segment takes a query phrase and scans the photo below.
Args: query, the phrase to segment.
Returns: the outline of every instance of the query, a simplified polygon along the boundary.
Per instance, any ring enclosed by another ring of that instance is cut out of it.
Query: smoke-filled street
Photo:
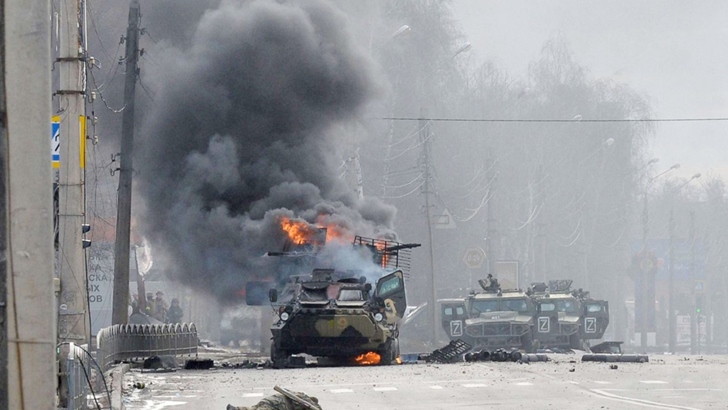
[[[58,348],[58,406],[72,408],[129,360],[180,357],[211,348],[271,359],[258,369],[225,365],[219,355],[215,369],[141,373],[133,369],[122,383],[127,409],[249,407],[271,395],[276,384],[317,397],[324,409],[448,409],[453,408],[552,409],[705,409],[725,407],[724,380],[728,349],[728,195],[726,75],[725,24],[728,2],[712,0],[689,6],[677,0],[654,2],[554,0],[534,2],[467,0],[54,0],[43,44],[51,47],[49,104],[41,118],[51,118],[52,153],[42,152],[53,180],[42,182],[53,193],[41,215],[54,217],[43,237],[55,269],[37,267],[52,303],[43,313],[57,322],[42,339]],[[575,352],[650,355],[650,363],[584,364]],[[490,355],[556,354],[551,362],[497,363]],[[430,362],[396,364],[409,352],[429,353]],[[327,366],[303,367],[303,358],[327,360]],[[15,332],[18,343],[36,343],[33,335]],[[10,79],[3,84],[32,84],[36,79]],[[32,322],[22,311],[13,320]],[[88,375],[92,356],[100,362]]]
[[[494,408],[506,410],[527,409],[661,409],[683,410],[724,408],[728,395],[724,379],[728,359],[724,356],[653,356],[648,363],[619,363],[615,370],[607,363],[582,363],[579,355],[550,355],[553,361],[527,364],[505,363],[411,364],[388,366],[291,369],[286,370],[222,368],[196,371],[182,370],[172,373],[128,373],[124,382],[126,391],[124,398],[127,409],[159,410],[164,409],[225,409],[226,405],[251,406],[266,396],[274,394],[273,387],[279,385],[318,398],[323,409],[349,410],[360,409],[394,410],[417,409],[479,409]],[[135,382],[144,382],[144,390],[131,387]]]
[[[147,255],[134,260],[150,291],[165,290],[180,302],[184,321],[198,323],[202,338],[225,344],[265,339],[269,325],[257,323],[255,334],[242,335],[229,324],[247,320],[246,298],[253,282],[282,291],[291,277],[310,274],[310,266],[291,259],[291,244],[319,246],[318,232],[326,229],[328,267],[367,277],[372,284],[382,273],[375,264],[345,250],[357,236],[419,245],[405,269],[408,307],[436,306],[439,300],[466,297],[490,273],[507,289],[526,289],[534,283],[571,279],[572,289],[609,304],[609,325],[603,335],[644,351],[725,351],[728,282],[722,258],[726,244],[725,188],[720,161],[713,160],[713,142],[670,144],[677,134],[703,138],[725,134],[713,107],[702,112],[664,88],[691,79],[707,94],[703,75],[689,76],[689,59],[705,57],[688,45],[673,57],[686,64],[648,64],[646,60],[669,61],[664,47],[621,54],[626,45],[649,44],[680,25],[653,26],[640,32],[627,30],[640,24],[622,19],[631,2],[614,3],[599,9],[608,27],[585,27],[592,15],[573,19],[547,3],[531,8],[464,1],[414,0],[352,2],[333,0],[278,1],[266,0],[142,1],[134,135],[131,246]],[[102,135],[89,158],[90,275],[91,333],[110,325],[111,309],[123,310],[128,300],[112,300],[111,287],[116,210],[117,157],[124,100],[123,40],[128,4],[90,1],[90,43],[99,63],[88,70],[99,97],[92,105],[94,134]],[[675,37],[711,44],[697,33],[723,28],[706,5]],[[438,336],[426,322],[408,336],[429,348]],[[651,12],[657,21],[680,21],[680,3]],[[142,280],[131,279],[129,300],[144,299]],[[299,226],[306,238],[293,239],[286,226]],[[633,42],[604,35],[614,32],[635,37]],[[718,97],[691,96],[693,102],[719,101]],[[522,36],[512,39],[511,23]],[[549,16],[538,27],[528,23]],[[266,299],[261,285],[256,299]]]

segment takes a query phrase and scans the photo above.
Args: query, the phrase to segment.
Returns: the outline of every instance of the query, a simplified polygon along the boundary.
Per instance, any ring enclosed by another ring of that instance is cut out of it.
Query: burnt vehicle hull
[[[338,311],[322,314],[314,312],[300,313],[294,317],[284,326],[272,329],[273,339],[278,341],[278,347],[293,354],[305,353],[315,356],[349,356],[356,355],[379,349],[387,339],[388,335],[367,313],[344,312]]]
[[[280,307],[279,319],[271,328],[272,338],[271,359],[275,368],[287,367],[289,359],[292,355],[305,354],[312,356],[329,358],[344,362],[351,361],[360,356],[372,353],[377,354],[377,359],[366,364],[379,364],[386,365],[394,363],[399,355],[399,334],[398,323],[406,307],[406,301],[404,293],[404,274],[399,270],[378,279],[372,297],[366,297],[372,286],[363,282],[337,281],[330,279],[297,283],[293,298]],[[328,299],[311,301],[318,293],[325,294]],[[351,300],[353,295],[357,295],[355,301]]]
[[[364,364],[391,364],[399,357],[399,323],[406,311],[405,274],[400,266],[409,267],[409,251],[421,245],[355,236],[352,243],[347,244],[333,234],[334,243],[328,243],[326,228],[313,228],[304,221],[285,221],[287,232],[295,234],[296,241],[286,246],[283,252],[269,252],[266,256],[280,256],[277,271],[280,280],[265,282],[247,282],[246,287],[246,304],[261,305],[261,295],[268,289],[268,299],[278,316],[270,328],[272,337],[271,358],[274,367],[281,368],[291,364],[291,356],[301,354]],[[298,237],[307,233],[316,234],[307,239]],[[299,357],[295,364],[302,363]]]
[[[397,333],[383,327],[367,312],[357,312],[349,310],[344,311],[333,311],[319,314],[315,311],[303,312],[296,315],[284,325],[275,327],[271,330],[273,336],[274,362],[280,367],[285,367],[285,359],[291,355],[300,354],[306,354],[319,357],[326,357],[344,360],[371,352],[378,353],[381,357],[381,364],[389,364],[400,354],[396,349]]]

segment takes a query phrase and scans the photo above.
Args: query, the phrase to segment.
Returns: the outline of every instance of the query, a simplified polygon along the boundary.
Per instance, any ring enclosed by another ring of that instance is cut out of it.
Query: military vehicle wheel
[[[583,345],[578,333],[575,333],[569,336],[569,344],[571,349],[574,349],[583,350]]]
[[[381,358],[380,363],[382,365],[389,365],[395,362],[398,355],[399,346],[397,340],[389,338],[385,343],[384,350],[380,354]]]
[[[290,355],[284,350],[277,349],[274,342],[271,346],[271,360],[273,368],[279,369],[287,366]]]
[[[529,331],[527,332],[521,336],[521,345],[524,350],[528,353],[533,353],[534,351],[533,334]]]

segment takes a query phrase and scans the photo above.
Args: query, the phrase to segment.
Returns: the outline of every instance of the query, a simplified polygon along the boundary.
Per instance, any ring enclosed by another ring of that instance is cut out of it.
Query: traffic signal
[[[702,296],[696,296],[695,299],[695,305],[696,313],[700,314],[702,312],[703,306],[703,300]]]

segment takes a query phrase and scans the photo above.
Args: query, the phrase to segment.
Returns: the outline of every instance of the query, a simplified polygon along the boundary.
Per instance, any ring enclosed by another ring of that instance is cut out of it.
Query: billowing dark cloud
[[[186,284],[216,294],[222,302],[230,301],[249,279],[269,276],[276,265],[262,256],[265,252],[280,250],[285,238],[280,226],[280,217],[302,219],[314,224],[336,224],[354,234],[393,239],[394,209],[372,198],[360,200],[339,177],[339,144],[354,128],[359,115],[376,90],[369,58],[352,42],[345,16],[322,0],[282,2],[266,1],[241,2],[223,0],[217,9],[206,11],[196,26],[190,45],[159,50],[163,63],[147,75],[157,91],[154,104],[146,114],[136,164],[139,174],[136,179],[144,204],[145,233],[176,265],[172,275]]]

